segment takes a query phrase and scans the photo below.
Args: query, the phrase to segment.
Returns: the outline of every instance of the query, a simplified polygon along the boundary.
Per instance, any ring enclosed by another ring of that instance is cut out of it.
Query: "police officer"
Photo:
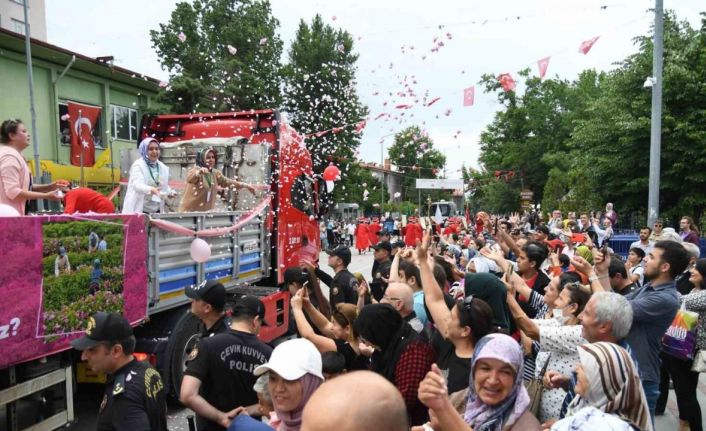
[[[185,289],[185,295],[191,299],[191,312],[201,320],[203,326],[201,329],[202,338],[211,336],[217,333],[223,333],[229,331],[231,322],[228,316],[224,313],[224,309],[226,301],[226,292],[224,286],[220,283],[214,280],[205,280],[197,286],[190,286]]]
[[[370,284],[371,293],[377,302],[381,300],[388,285],[388,281],[390,276],[392,247],[389,241],[382,241],[373,246],[374,252],[374,261],[372,271],[372,280]]]
[[[335,310],[338,303],[348,303],[356,305],[358,298],[358,281],[354,276],[347,268],[351,261],[352,257],[349,247],[344,246],[339,246],[334,249],[325,251],[329,256],[328,261],[328,265],[334,270],[335,274],[333,278],[318,267],[315,271],[316,276],[330,288],[329,298],[331,310]]]
[[[89,368],[94,371],[108,374],[108,379],[98,414],[97,431],[119,430],[140,431],[152,430],[167,431],[166,410],[166,397],[160,374],[147,363],[138,361],[133,356],[136,340],[128,322],[122,315],[99,312],[89,319],[86,335],[71,342],[72,347],[82,352],[81,359],[87,362]]]
[[[273,349],[261,341],[256,337],[262,326],[266,326],[264,305],[259,298],[250,295],[237,298],[233,307],[231,330],[201,339],[191,355],[181,384],[180,400],[185,406],[191,408],[197,415],[197,424],[200,431],[221,431],[228,427],[236,415],[244,411],[252,415],[258,415],[258,398],[252,387],[257,379],[253,373],[256,367],[267,362]]]

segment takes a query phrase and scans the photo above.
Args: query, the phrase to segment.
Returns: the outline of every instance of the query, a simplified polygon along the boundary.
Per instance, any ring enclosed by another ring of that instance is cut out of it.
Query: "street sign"
[[[452,190],[463,189],[463,179],[416,179],[416,189],[431,189],[448,190]]]

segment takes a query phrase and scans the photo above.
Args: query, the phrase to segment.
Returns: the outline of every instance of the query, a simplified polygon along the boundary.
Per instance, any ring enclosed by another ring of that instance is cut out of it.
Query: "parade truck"
[[[330,207],[325,182],[312,170],[312,160],[301,135],[281,119],[276,109],[231,113],[175,115],[149,115],[142,118],[139,140],[152,136],[161,143],[161,161],[170,168],[169,186],[175,192],[161,197],[164,210],[157,214],[45,214],[33,216],[0,218],[0,266],[0,292],[5,303],[0,312],[0,382],[1,430],[51,430],[72,422],[74,415],[72,401],[77,382],[100,382],[105,378],[88,369],[68,342],[84,333],[89,316],[98,311],[120,312],[132,323],[137,340],[136,356],[153,364],[161,372],[167,393],[177,398],[187,359],[200,338],[200,321],[190,313],[190,302],[183,289],[207,280],[218,280],[225,286],[231,303],[243,294],[258,295],[265,305],[267,326],[258,334],[265,342],[275,342],[286,334],[289,323],[289,299],[287,289],[280,289],[285,267],[298,266],[301,259],[318,260],[319,242],[318,220]],[[183,213],[177,211],[185,185],[186,172],[194,166],[196,152],[211,146],[219,154],[216,168],[229,178],[254,185],[254,189],[221,189],[217,205],[212,211]],[[127,185],[130,164],[139,156],[134,149],[121,154],[122,184]],[[205,256],[194,249],[202,239],[209,246]]]

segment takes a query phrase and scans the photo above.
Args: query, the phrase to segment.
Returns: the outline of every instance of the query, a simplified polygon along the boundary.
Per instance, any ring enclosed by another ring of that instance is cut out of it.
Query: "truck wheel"
[[[173,341],[168,353],[169,363],[170,396],[174,401],[178,401],[180,392],[181,384],[184,373],[189,356],[196,346],[200,338],[200,320],[188,311],[179,319],[172,334]]]

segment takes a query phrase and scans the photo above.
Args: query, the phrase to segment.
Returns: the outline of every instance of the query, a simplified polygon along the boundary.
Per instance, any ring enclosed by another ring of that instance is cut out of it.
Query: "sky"
[[[572,80],[584,69],[612,70],[615,64],[636,51],[632,38],[648,34],[654,19],[654,0],[449,0],[424,1],[416,0],[271,0],[272,13],[280,22],[279,34],[284,43],[285,56],[301,19],[310,22],[317,12],[329,25],[349,31],[354,39],[354,50],[359,56],[357,78],[358,94],[371,113],[362,137],[360,159],[381,164],[381,149],[385,154],[394,141],[394,134],[411,125],[421,126],[434,141],[434,147],[446,155],[446,178],[460,178],[460,166],[479,168],[479,136],[501,108],[494,93],[484,93],[478,83],[483,74],[511,73],[518,82],[517,92],[524,91],[516,72],[529,67],[538,76],[537,61],[551,56],[546,76]],[[131,0],[111,1],[81,0],[46,0],[48,42],[91,57],[113,55],[116,65],[162,80],[168,80],[169,74],[161,68],[149,36],[149,31],[168,21],[176,2],[172,0]],[[663,6],[698,29],[701,24],[700,12],[706,10],[704,0],[665,0]],[[474,106],[463,106],[464,89],[475,85]],[[586,56],[578,52],[581,42],[600,36]],[[414,97],[400,97],[398,93],[412,90]],[[408,109],[394,109],[399,104],[413,105]],[[391,115],[376,120],[372,119],[383,113]],[[439,97],[430,107],[423,104]]]

